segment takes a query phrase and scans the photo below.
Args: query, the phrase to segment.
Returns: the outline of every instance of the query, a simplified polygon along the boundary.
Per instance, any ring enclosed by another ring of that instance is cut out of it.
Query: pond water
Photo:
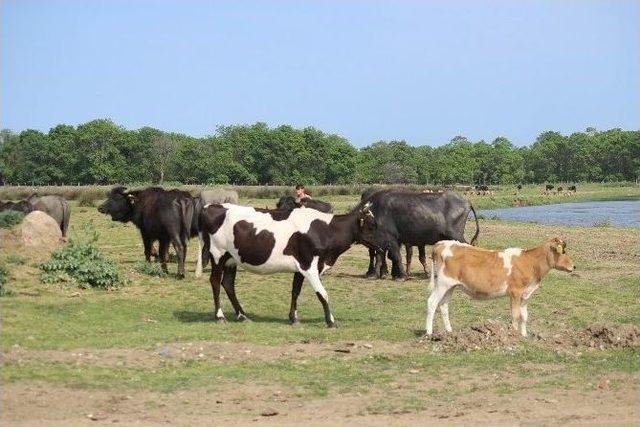
[[[590,226],[597,224],[606,224],[619,227],[640,227],[640,200],[626,200],[624,201],[609,201],[568,203],[547,205],[483,210],[478,213],[487,218],[498,218],[525,222],[530,221],[547,224]]]

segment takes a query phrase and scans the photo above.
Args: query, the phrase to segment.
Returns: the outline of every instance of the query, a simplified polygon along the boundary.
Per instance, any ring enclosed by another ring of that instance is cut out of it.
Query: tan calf
[[[452,330],[448,314],[448,302],[455,288],[460,286],[463,291],[475,299],[493,298],[508,295],[511,301],[512,325],[525,337],[527,333],[526,324],[528,316],[527,305],[528,299],[538,287],[542,279],[551,269],[572,272],[575,268],[572,260],[566,253],[566,243],[558,238],[553,238],[534,248],[529,249],[511,248],[500,251],[491,250],[475,247],[455,241],[441,241],[433,246],[431,261],[431,277],[429,286],[431,293],[428,299],[426,326],[426,333],[431,336],[433,329],[433,319],[436,309],[439,307],[446,332]]]

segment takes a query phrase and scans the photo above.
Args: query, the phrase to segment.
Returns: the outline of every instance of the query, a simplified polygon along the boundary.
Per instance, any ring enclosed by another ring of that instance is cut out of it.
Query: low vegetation
[[[18,224],[22,221],[25,216],[25,214],[21,212],[10,210],[7,210],[0,212],[0,228],[10,228]]]
[[[82,235],[71,238],[68,243],[52,253],[49,261],[39,266],[42,271],[41,281],[45,283],[69,282],[82,287],[112,288],[123,284],[125,281],[116,263],[103,255],[96,246],[99,236],[98,232],[88,223],[84,229]]]

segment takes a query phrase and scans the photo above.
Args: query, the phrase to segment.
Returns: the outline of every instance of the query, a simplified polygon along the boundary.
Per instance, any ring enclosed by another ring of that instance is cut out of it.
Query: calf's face
[[[371,209],[372,205],[372,202],[366,202],[358,212],[358,231],[357,242],[366,244],[368,246],[378,247],[376,240],[377,223],[374,215]]]
[[[133,212],[133,195],[129,194],[124,191],[124,188],[119,187],[112,190],[109,194],[108,199],[97,208],[100,213],[111,215],[112,220],[117,221],[126,222],[130,220]]]

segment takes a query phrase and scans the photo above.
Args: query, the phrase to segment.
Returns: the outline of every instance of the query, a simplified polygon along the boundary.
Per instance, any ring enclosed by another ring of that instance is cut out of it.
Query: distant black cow
[[[545,189],[547,191],[551,191],[554,187],[554,185],[548,184],[546,184]]]
[[[574,185],[568,187],[568,191],[575,193],[577,192],[576,186]]]
[[[70,217],[70,208],[68,203],[62,196],[56,195],[48,195],[40,196],[33,194],[26,199],[16,202],[0,202],[0,211],[7,210],[13,210],[22,212],[27,214],[33,211],[41,211],[47,214],[54,219],[60,228],[64,238],[67,234]]]
[[[151,187],[141,190],[126,191],[126,187],[116,187],[111,190],[106,201],[98,207],[98,212],[111,215],[112,220],[123,222],[133,222],[140,231],[143,242],[146,261],[150,261],[152,246],[154,241],[159,240],[159,253],[163,270],[167,272],[168,247],[170,243],[174,246],[178,259],[178,278],[185,278],[185,261],[188,237],[193,233],[191,228],[194,208],[194,201],[189,193],[177,190],[167,190],[157,187]]]
[[[316,199],[306,198],[302,199],[298,203],[293,196],[282,196],[276,204],[276,208],[282,210],[289,210],[289,211],[302,206],[317,210],[321,212],[330,213],[332,212],[332,208],[331,204]]]
[[[25,200],[22,200],[17,202],[9,201],[0,201],[0,211],[11,210],[21,212],[26,214],[32,212],[33,208],[29,202]]]
[[[518,190],[522,190],[522,184],[518,184],[517,187]]]
[[[475,245],[479,232],[478,221],[472,206],[467,200],[452,192],[437,194],[420,193],[395,189],[388,189],[373,192],[369,191],[363,193],[361,203],[371,202],[371,210],[376,220],[375,237],[371,240],[363,239],[365,244],[370,247],[370,262],[367,276],[380,275],[383,267],[384,251],[388,251],[388,255],[392,262],[392,276],[396,279],[404,279],[406,275],[402,266],[399,249],[400,245],[424,247],[424,245],[431,245],[441,240],[457,240],[465,243],[464,232],[468,215],[473,212],[476,224],[476,231],[470,243]],[[374,255],[377,259],[374,265]]]

